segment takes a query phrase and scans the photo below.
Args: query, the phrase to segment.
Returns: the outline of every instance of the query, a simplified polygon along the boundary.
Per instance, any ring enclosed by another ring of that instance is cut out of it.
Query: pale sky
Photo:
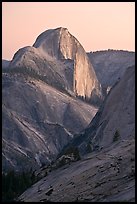
[[[77,38],[87,52],[92,51],[112,49],[123,50],[135,51],[135,2],[2,2],[2,58],[4,59],[11,60],[16,51],[21,48],[27,46],[32,46],[39,34],[46,30],[55,28],[59,27],[63,27],[68,28],[69,32]]]

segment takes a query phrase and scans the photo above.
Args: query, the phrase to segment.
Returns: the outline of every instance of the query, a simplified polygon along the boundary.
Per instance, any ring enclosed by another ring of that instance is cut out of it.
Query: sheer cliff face
[[[76,54],[75,62],[74,67],[74,82],[73,86],[74,88],[74,92],[78,95],[89,98],[91,97],[93,90],[98,90],[99,93],[99,84],[96,78],[96,76],[93,69],[91,64],[90,64],[89,60],[86,55],[81,52],[83,50],[79,50]]]
[[[88,57],[83,47],[82,46],[74,36],[72,36],[66,28],[60,28],[53,30],[49,30],[41,34],[36,40],[36,41],[33,46],[41,51],[41,53],[46,53],[50,56],[54,58],[59,60],[64,59],[70,59],[74,61],[73,86],[73,90],[75,94],[81,96],[89,98],[95,94],[99,96],[100,98],[101,94],[101,87],[97,80],[96,75]]]

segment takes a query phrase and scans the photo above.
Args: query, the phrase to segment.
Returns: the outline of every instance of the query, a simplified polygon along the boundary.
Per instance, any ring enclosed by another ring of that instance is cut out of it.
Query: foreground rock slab
[[[112,202],[110,201],[119,202],[134,202],[135,200],[135,143],[134,139],[130,140],[122,140],[121,142],[117,142],[113,144],[108,148],[104,149],[97,153],[91,153],[81,160],[71,164],[67,166],[62,167],[52,172],[46,177],[42,179],[37,183],[23,193],[19,198],[20,201],[29,202],[49,202],[47,201],[56,202]]]

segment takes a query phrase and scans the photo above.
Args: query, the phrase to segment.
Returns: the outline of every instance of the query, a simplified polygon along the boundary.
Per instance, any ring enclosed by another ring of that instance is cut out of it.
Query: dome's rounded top
[[[38,47],[44,42],[42,41],[45,41],[48,37],[48,39],[52,38],[56,36],[57,37],[59,37],[62,33],[67,31],[68,33],[68,29],[67,28],[59,27],[55,29],[49,29],[41,33],[37,38],[34,44],[32,45],[37,48]]]
[[[58,59],[61,57],[61,58],[65,55],[61,55],[64,53],[61,53],[62,47],[63,45],[63,50],[64,48],[67,53],[68,51],[68,50],[72,50],[72,44],[74,44],[74,36],[72,36],[69,32],[67,28],[61,27],[59,27],[55,29],[50,29],[45,31],[38,36],[34,44],[33,43],[33,47],[38,48],[42,53],[46,52],[49,56],[54,57]],[[70,54],[71,51],[69,51]],[[67,43],[67,47],[66,45]],[[66,50],[67,49],[67,52]]]

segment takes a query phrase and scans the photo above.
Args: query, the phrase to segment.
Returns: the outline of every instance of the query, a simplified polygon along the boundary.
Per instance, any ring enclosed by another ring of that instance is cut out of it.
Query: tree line
[[[12,170],[7,173],[2,173],[2,202],[15,202],[17,197],[20,195],[28,188],[40,179],[35,175],[35,172],[31,170],[27,172],[22,172],[18,173],[13,170]]]

